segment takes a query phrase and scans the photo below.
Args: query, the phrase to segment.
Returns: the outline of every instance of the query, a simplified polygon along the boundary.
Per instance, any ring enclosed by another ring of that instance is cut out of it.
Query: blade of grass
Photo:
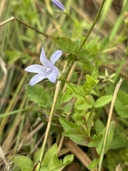
[[[4,118],[8,116],[15,115],[19,113],[28,111],[33,107],[26,107],[28,108],[18,109],[20,110],[15,110],[11,112],[2,113],[0,114],[0,118]]]

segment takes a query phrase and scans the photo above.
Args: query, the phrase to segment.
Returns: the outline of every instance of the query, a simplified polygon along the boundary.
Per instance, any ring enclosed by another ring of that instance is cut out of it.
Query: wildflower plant
[[[13,80],[6,85],[4,77],[0,86],[0,91],[5,86],[5,90],[0,93],[2,96],[0,106],[2,110],[6,109],[6,112],[0,113],[0,136],[1,143],[0,152],[4,164],[1,164],[2,168],[15,171],[17,170],[22,171],[27,170],[40,171],[44,170],[51,171],[58,171],[63,170],[65,166],[69,165],[68,171],[70,166],[79,160],[77,164],[89,170],[99,171],[104,170],[118,170],[116,163],[121,163],[121,170],[127,170],[127,152],[128,147],[127,138],[128,100],[127,81],[127,73],[123,70],[127,61],[128,48],[126,44],[127,38],[127,29],[125,24],[122,32],[123,15],[127,13],[128,1],[124,1],[119,14],[116,19],[112,20],[107,17],[107,12],[111,10],[109,1],[102,0],[96,16],[95,14],[85,15],[87,13],[85,1],[81,2],[67,0],[62,2],[59,0],[44,1],[43,6],[41,1],[31,4],[30,0],[13,3],[11,10],[17,17],[11,17],[0,24],[0,27],[12,21],[18,22],[15,33],[9,37],[7,36],[5,40],[11,39],[11,49],[15,48],[13,51],[9,50],[1,55],[6,54],[7,58],[1,61],[10,61],[2,69],[2,73],[9,68],[8,77]],[[40,58],[35,52],[35,47],[41,47]],[[41,65],[34,61],[38,56],[40,60]],[[55,52],[49,58],[45,56],[51,52]],[[54,10],[53,5],[59,9],[59,14]],[[35,74],[32,78],[27,72]],[[117,14],[112,10],[113,17]],[[107,25],[109,25],[109,29],[104,30]],[[6,158],[5,154],[9,153],[9,157]],[[109,161],[112,156],[114,162]],[[126,80],[123,81],[120,77],[124,77]],[[12,152],[14,157],[10,159]],[[7,96],[6,91],[9,95],[7,101]],[[24,32],[24,36],[19,35]],[[66,11],[72,8],[72,11]],[[7,46],[10,47],[10,41]],[[22,48],[22,52],[18,49]],[[105,71],[105,75],[101,74]],[[23,22],[20,18],[23,18]],[[16,144],[14,140],[17,140]],[[23,151],[22,155],[20,151]],[[109,21],[106,25],[107,20]]]

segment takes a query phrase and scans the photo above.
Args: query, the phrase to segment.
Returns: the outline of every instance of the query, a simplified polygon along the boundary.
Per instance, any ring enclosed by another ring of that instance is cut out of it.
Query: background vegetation
[[[128,59],[128,48],[127,44],[128,32],[128,0],[81,0],[77,1],[73,0],[61,0],[68,12],[67,14],[57,10],[50,0],[1,0],[0,5],[0,170],[25,171],[35,170],[56,171],[62,170],[69,171],[103,170],[106,171],[128,171],[128,144],[127,140],[128,128]],[[55,50],[61,49],[63,54],[56,64],[61,74],[60,80],[57,84],[53,84],[45,79],[38,84],[31,87],[29,83],[32,74],[25,72],[24,68],[32,64],[40,64],[39,58],[42,45],[44,48],[48,59]],[[51,126],[49,119],[52,107],[54,109]],[[49,124],[50,130],[49,134],[45,133]],[[58,83],[61,83],[60,87],[57,87]],[[46,144],[43,142],[46,137]],[[58,95],[56,98],[56,91]],[[55,105],[53,100],[55,98]]]

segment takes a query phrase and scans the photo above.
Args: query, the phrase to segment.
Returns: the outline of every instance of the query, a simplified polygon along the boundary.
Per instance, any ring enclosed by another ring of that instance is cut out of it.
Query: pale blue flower
[[[65,7],[60,1],[56,0],[52,0],[53,4],[58,8],[63,11],[67,11],[65,9]]]
[[[31,65],[26,68],[25,67],[25,71],[33,73],[37,73],[30,81],[30,85],[32,86],[36,84],[42,80],[46,78],[53,83],[55,83],[57,78],[58,78],[59,74],[59,70],[58,69],[54,64],[61,56],[62,55],[62,51],[60,50],[55,51],[52,55],[49,61],[48,58],[47,60],[44,50],[42,46],[42,49],[40,57],[40,63],[41,61],[42,65],[35,64]]]

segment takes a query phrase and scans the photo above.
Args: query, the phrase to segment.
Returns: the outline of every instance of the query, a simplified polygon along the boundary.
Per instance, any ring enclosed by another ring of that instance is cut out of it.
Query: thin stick
[[[44,152],[46,145],[46,144],[50,130],[51,124],[52,124],[52,120],[54,112],[54,111],[56,104],[56,103],[60,89],[61,85],[61,81],[58,81],[56,85],[55,93],[53,101],[52,106],[50,113],[48,124],[46,129],[46,133],[45,134],[43,143],[42,147],[42,151],[41,152],[39,161],[40,161],[39,165],[37,167],[37,171],[40,171],[42,162],[44,156]],[[62,73],[63,73],[67,65],[67,61],[66,61],[64,66],[63,69]]]
[[[103,147],[101,153],[99,164],[98,171],[101,171],[102,164],[105,150],[106,142],[108,134],[110,122],[111,122],[112,115],[115,101],[117,96],[117,94],[121,85],[123,81],[122,77],[117,84],[114,92],[113,97],[110,108],[110,110],[107,123],[106,127],[106,131],[104,136]]]
[[[46,34],[40,31],[26,23],[21,20],[18,19],[13,16],[3,22],[0,23],[0,27],[6,24],[11,21],[15,20],[19,22],[20,23],[21,23],[25,26],[37,32],[47,38],[49,38],[49,35]]]
[[[13,15],[12,17],[11,17],[3,22],[0,23],[0,27],[15,19]]]
[[[44,151],[46,146],[46,144],[50,130],[51,125],[54,111],[55,107],[59,92],[61,84],[61,81],[58,81],[56,85],[56,88],[54,97],[51,110],[50,113],[48,124],[47,126],[45,135],[43,143],[41,152],[39,162],[40,160],[39,166],[38,164],[37,170],[40,171],[41,166],[44,155]]]

